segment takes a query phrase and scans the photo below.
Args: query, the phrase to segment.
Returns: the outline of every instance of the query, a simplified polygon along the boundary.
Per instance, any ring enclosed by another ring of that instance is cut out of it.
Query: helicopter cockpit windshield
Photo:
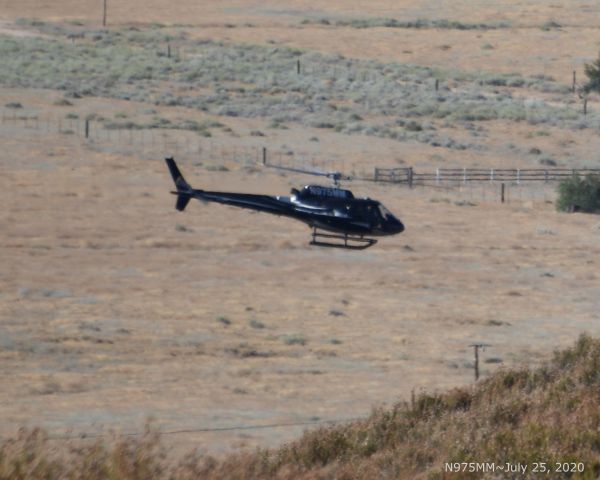
[[[378,207],[381,217],[387,220],[388,219],[394,218],[393,214],[385,207],[381,204],[379,204]]]

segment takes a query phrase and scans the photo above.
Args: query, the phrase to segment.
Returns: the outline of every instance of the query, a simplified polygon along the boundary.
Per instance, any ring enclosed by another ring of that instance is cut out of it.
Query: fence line
[[[263,159],[264,142],[257,136],[245,140],[241,146],[237,140],[209,136],[207,133],[184,128],[143,126],[132,124],[131,128],[126,126],[126,118],[121,123],[112,125],[100,120],[54,115],[33,115],[20,112],[0,109],[0,122],[4,125],[10,125],[42,133],[71,135],[86,139],[90,143],[108,149],[117,149],[128,153],[132,151],[141,156],[167,156],[174,155],[185,161],[193,162],[197,164],[208,161],[204,166],[209,169],[218,169],[232,162],[247,168],[261,164]],[[307,148],[306,150],[276,150],[268,149],[268,163],[279,165],[294,165],[324,169],[346,171],[346,167],[350,168],[349,174],[356,178],[371,177],[365,168],[358,171],[350,167],[343,158],[333,162],[319,159],[314,149]],[[212,127],[218,132],[220,127]]]
[[[173,435],[203,433],[213,433],[242,430],[270,429],[275,428],[304,426],[325,425],[333,425],[343,423],[359,421],[365,419],[357,418],[346,418],[344,419],[315,420],[252,425],[238,425],[226,427],[202,427],[160,431],[156,432],[161,436],[166,435]],[[99,439],[111,436],[122,437],[130,437],[143,436],[146,432],[137,431],[139,432],[103,433],[98,433],[90,434],[82,433],[78,434],[48,435],[47,440]],[[9,438],[0,437],[0,441],[5,441]]]
[[[207,160],[214,161],[216,165],[204,165],[208,168],[222,168],[226,162],[232,162],[249,168],[262,163],[266,155],[270,164],[291,167],[317,167],[324,170],[340,170],[354,179],[412,186],[441,187],[454,187],[475,183],[509,183],[520,185],[532,182],[548,184],[561,181],[575,175],[583,176],[600,173],[600,168],[489,168],[440,168],[430,171],[419,171],[412,167],[381,168],[376,166],[372,171],[346,171],[344,160],[337,165],[316,160],[315,153],[271,150],[267,150],[258,139],[252,140],[256,145],[223,145],[221,140],[199,135],[195,131],[182,128],[132,127],[115,127],[98,120],[92,120],[75,117],[19,115],[15,112],[2,111],[0,121],[4,124],[10,124],[47,133],[58,133],[79,136],[100,144],[106,142],[110,148],[125,146],[138,149],[147,147],[152,149],[148,153],[162,155],[191,156],[192,161]]]

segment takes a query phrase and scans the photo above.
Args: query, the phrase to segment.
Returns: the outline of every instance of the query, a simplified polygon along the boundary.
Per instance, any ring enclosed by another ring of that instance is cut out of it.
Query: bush
[[[600,54],[598,58],[590,64],[585,64],[584,69],[585,73],[589,80],[582,88],[584,93],[589,93],[593,91],[600,92]]]
[[[290,334],[287,334],[280,337],[285,344],[288,345],[302,345],[302,346],[306,345],[307,341],[306,337],[302,334],[298,333],[294,333]]]
[[[559,211],[579,211],[591,213],[600,212],[600,175],[588,175],[584,177],[574,176],[560,183],[558,187],[558,197],[556,206]]]

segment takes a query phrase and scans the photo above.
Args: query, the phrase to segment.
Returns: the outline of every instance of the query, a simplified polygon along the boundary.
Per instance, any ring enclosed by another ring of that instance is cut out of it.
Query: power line
[[[257,425],[241,425],[225,427],[204,427],[162,431],[157,432],[160,436],[165,435],[191,434],[194,433],[220,432],[240,430],[251,430],[277,428],[285,427],[302,426],[331,424],[335,424],[356,421],[360,419],[356,418],[348,418],[346,419],[322,420],[282,423],[277,423]],[[102,438],[111,436],[124,437],[132,437],[144,435],[144,432],[127,432],[111,434],[105,433],[93,434],[79,433],[81,434],[59,435],[48,435],[47,440],[54,440],[92,439]]]

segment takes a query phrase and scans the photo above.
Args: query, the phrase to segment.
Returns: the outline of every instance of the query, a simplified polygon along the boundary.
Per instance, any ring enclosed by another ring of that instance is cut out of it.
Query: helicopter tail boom
[[[186,207],[192,197],[193,189],[186,181],[177,166],[173,158],[165,158],[165,160],[170,172],[176,187],[177,191],[172,193],[177,195],[176,208],[179,211],[183,211]]]

